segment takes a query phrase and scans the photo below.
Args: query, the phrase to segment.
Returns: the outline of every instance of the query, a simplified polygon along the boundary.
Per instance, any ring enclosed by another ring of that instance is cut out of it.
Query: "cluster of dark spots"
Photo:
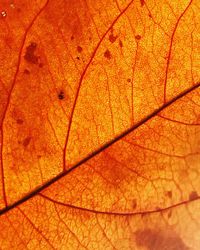
[[[140,40],[141,38],[141,36],[140,35],[136,35],[135,38],[136,40]]]
[[[114,43],[116,40],[118,36],[113,36],[115,35],[111,34],[109,36],[109,41],[112,43]]]
[[[77,46],[77,49],[78,53],[81,53],[82,51],[83,50],[81,46]]]
[[[64,91],[61,90],[58,94],[58,99],[63,100],[65,98]]]
[[[34,64],[38,64],[39,57],[35,55],[35,51],[37,47],[37,44],[33,42],[31,42],[31,44],[26,48],[26,52],[24,56],[24,59],[28,62]]]
[[[110,60],[112,56],[109,50],[107,49],[104,53],[104,57],[108,59],[109,60]]]
[[[190,201],[195,200],[198,198],[199,198],[199,196],[197,192],[196,191],[192,191],[189,196],[189,199]]]

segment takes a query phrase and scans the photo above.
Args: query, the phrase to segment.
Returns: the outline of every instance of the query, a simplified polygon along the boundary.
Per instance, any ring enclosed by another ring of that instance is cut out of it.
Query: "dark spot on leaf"
[[[171,219],[172,213],[172,211],[170,210],[167,215],[169,219],[170,217]]]
[[[140,35],[136,35],[135,37],[138,41],[139,39],[140,41],[141,37]]]
[[[143,7],[145,3],[145,1],[144,0],[140,0],[141,6]]]
[[[62,100],[65,98],[64,93],[63,91],[60,91],[58,95],[58,97],[61,101]]]
[[[77,46],[77,50],[80,54],[81,53],[83,49],[82,48],[81,46]]]
[[[24,75],[25,74],[29,75],[30,73],[31,72],[27,69],[25,69],[24,71]]]
[[[23,124],[24,121],[23,120],[19,118],[19,119],[16,120],[17,124],[21,124],[19,125]]]
[[[133,209],[136,209],[137,205],[137,200],[135,198],[132,202],[132,205]]]
[[[172,191],[167,191],[166,194],[171,200],[172,197]]]
[[[129,78],[128,77],[127,82],[131,82],[131,79]]]
[[[123,45],[123,44],[121,40],[119,40],[119,45],[122,49]]]
[[[31,137],[28,137],[24,139],[23,142],[23,146],[26,147],[28,146],[31,140]]]
[[[199,197],[197,192],[195,191],[194,191],[190,193],[189,198],[190,201],[195,200]]]
[[[74,36],[72,34],[71,39],[72,40],[74,40]]]
[[[26,52],[24,58],[27,62],[34,64],[37,64],[38,62],[38,57],[34,54],[37,47],[37,44],[33,42],[26,48]]]
[[[78,60],[80,60],[80,57],[78,56],[75,58]]]
[[[147,250],[159,250],[163,249],[174,250],[189,250],[189,249],[184,243],[182,240],[175,232],[171,231],[160,231],[149,229],[142,229],[144,230],[140,230],[136,231],[135,236],[136,244],[140,247],[146,247]]]
[[[109,37],[110,42],[113,43],[116,41],[117,37],[118,36],[114,36],[113,34],[110,34]]]
[[[112,56],[111,55],[110,51],[107,49],[104,53],[104,57],[110,60]]]

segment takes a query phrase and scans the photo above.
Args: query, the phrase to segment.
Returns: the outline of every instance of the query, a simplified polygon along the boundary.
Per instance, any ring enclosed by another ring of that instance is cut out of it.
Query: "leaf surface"
[[[200,76],[199,17],[199,1],[174,1],[170,3],[166,1],[78,1],[51,0],[47,1],[35,1],[30,9],[30,1],[1,2],[0,39],[0,83],[1,165],[1,220],[0,249],[148,249],[192,249],[196,250],[200,248],[199,208],[200,178],[199,168],[200,156],[200,119],[199,82]]]

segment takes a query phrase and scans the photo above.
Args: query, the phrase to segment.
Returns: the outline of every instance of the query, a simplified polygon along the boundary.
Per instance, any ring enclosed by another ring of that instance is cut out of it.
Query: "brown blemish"
[[[83,49],[82,48],[81,46],[77,46],[77,50],[80,54],[81,53]]]
[[[132,204],[132,208],[135,209],[136,209],[137,205],[137,200],[135,199],[133,199]]]
[[[104,57],[110,60],[112,56],[111,55],[110,51],[107,49],[104,53]]]
[[[61,100],[63,100],[65,98],[64,91],[61,90],[58,94],[58,98]]]
[[[172,214],[172,213],[171,209],[167,214],[168,218],[171,218]]]
[[[24,123],[25,121],[24,116],[21,110],[16,108],[15,107],[12,111],[11,115],[15,122],[20,125]]]
[[[27,69],[25,69],[24,71],[24,75],[25,74],[29,75],[30,73],[31,72]]]
[[[119,45],[122,49],[123,45],[123,44],[121,40],[119,40]]]
[[[144,0],[140,0],[141,6],[143,7],[145,3],[145,1]]]
[[[140,35],[136,35],[135,37],[138,41],[139,39],[140,41],[141,37]]]
[[[167,191],[166,194],[171,200],[172,197],[172,191]]]
[[[172,231],[166,230],[166,232],[164,231],[160,231],[149,229],[144,229],[136,231],[135,236],[135,240],[138,247],[146,247],[147,250],[158,250],[165,249],[184,250],[189,250],[189,249],[184,243],[179,235]]]
[[[35,51],[37,47],[37,44],[33,42],[26,48],[26,52],[24,58],[26,61],[32,64],[38,64],[38,58],[39,60],[38,56],[35,55]]]
[[[21,123],[22,125],[24,121],[23,120],[19,118],[19,119],[16,120],[17,124],[21,125]]]
[[[30,136],[26,138],[25,138],[22,143],[24,147],[27,147],[29,144],[32,138]]]
[[[129,78],[128,77],[127,82],[131,82],[131,79]]]
[[[189,196],[189,199],[190,201],[195,200],[198,198],[199,198],[199,196],[197,192],[196,191],[192,191]]]
[[[113,43],[116,41],[117,37],[117,36],[112,35],[114,34],[110,34],[109,36],[109,40],[112,44]]]

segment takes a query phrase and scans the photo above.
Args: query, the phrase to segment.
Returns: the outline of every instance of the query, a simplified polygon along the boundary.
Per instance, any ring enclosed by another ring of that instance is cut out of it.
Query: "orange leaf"
[[[10,2],[3,0],[0,4],[0,50],[0,76],[1,172],[0,229],[0,249],[145,249],[150,250],[171,249],[196,250],[200,249],[199,205],[200,179],[199,167],[200,157],[200,93],[199,86],[200,74],[199,65],[200,53],[199,38],[200,34],[199,13],[200,2],[187,0],[170,2],[162,1],[94,1],[46,0],[30,2],[29,0]]]

